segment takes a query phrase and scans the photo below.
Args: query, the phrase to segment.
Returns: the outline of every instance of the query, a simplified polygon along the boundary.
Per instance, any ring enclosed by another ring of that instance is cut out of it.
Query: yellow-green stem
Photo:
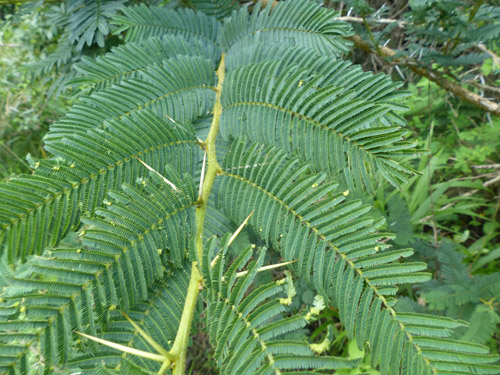
[[[196,222],[197,226],[196,241],[196,248],[198,257],[201,262],[203,249],[203,230],[208,200],[215,177],[219,173],[221,169],[217,161],[216,152],[216,138],[219,130],[220,118],[222,111],[222,106],[220,100],[225,73],[225,55],[222,54],[220,65],[217,71],[218,81],[216,92],[216,99],[213,111],[213,118],[207,139],[205,141],[207,161],[207,169],[204,178],[200,196],[198,198],[198,206],[196,212]]]
[[[199,261],[201,262],[203,253],[203,234],[204,224],[208,201],[215,177],[221,169],[217,161],[215,144],[217,135],[219,130],[220,117],[222,112],[222,108],[220,100],[225,71],[225,57],[223,53],[217,72],[218,81],[215,104],[213,110],[213,118],[210,130],[207,138],[205,142],[205,147],[207,158],[207,167],[200,195],[198,198],[198,205],[196,209],[196,232],[195,245]],[[199,271],[197,262],[193,262],[190,281],[182,314],[176,338],[170,352],[175,357],[175,361],[173,365],[173,375],[184,375],[185,369],[186,355],[193,318],[199,293],[201,287],[202,277]]]

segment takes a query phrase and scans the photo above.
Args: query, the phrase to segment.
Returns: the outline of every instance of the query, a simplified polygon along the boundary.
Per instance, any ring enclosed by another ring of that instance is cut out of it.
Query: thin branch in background
[[[500,164],[489,164],[485,165],[475,165],[471,167],[474,169],[500,169]]]
[[[5,144],[5,142],[1,142],[3,143],[0,143],[0,150],[2,146],[4,147],[6,151],[16,158],[17,160],[25,166],[26,166],[28,170],[31,170],[31,168],[29,164],[24,160],[17,155],[10,147]]]
[[[458,114],[453,110],[452,109],[453,108],[450,104],[450,108],[452,111],[454,115],[449,117],[452,124],[457,134],[457,137],[458,143],[461,147],[463,145],[463,141],[460,136],[460,131],[453,117],[457,118],[458,116]]]
[[[399,9],[396,13],[392,15],[392,18],[395,19],[406,10],[407,7],[408,9],[408,2],[406,2],[406,4]]]
[[[406,26],[406,22],[395,19],[379,18],[369,18],[368,21],[370,22],[384,24],[388,24],[397,23],[399,27],[401,27]],[[364,19],[362,17],[344,16],[340,16],[335,18],[336,20],[348,22],[363,23],[364,23]]]
[[[494,173],[489,173],[485,174],[482,174],[474,176],[468,176],[457,178],[450,180],[451,181],[458,181],[471,180],[480,179],[480,178],[496,176],[498,174]]]
[[[491,185],[493,185],[500,181],[500,175],[499,173],[496,177],[483,183],[483,187],[487,187]]]
[[[375,47],[363,40],[357,35],[356,35],[345,38],[353,42],[356,47],[364,51],[372,54],[376,54],[383,58],[388,60],[387,63],[392,65],[397,64],[402,65],[407,67],[415,73],[432,81],[442,88],[458,97],[458,98],[471,104],[485,111],[500,117],[500,104],[494,102],[482,97],[477,94],[470,91],[463,87],[452,82],[444,77],[442,73],[424,67],[413,61],[405,60],[398,58],[394,58],[396,52],[388,47],[384,47],[379,45]]]
[[[484,44],[480,43],[475,46],[478,48],[478,49],[490,55],[490,58],[491,56],[494,62],[494,63],[500,67],[500,57],[497,55],[492,51],[488,49],[487,48]]]
[[[484,84],[480,84],[472,80],[466,80],[465,83],[469,84],[481,90],[488,91],[493,93],[496,94],[497,97],[500,98],[500,88],[491,86]]]

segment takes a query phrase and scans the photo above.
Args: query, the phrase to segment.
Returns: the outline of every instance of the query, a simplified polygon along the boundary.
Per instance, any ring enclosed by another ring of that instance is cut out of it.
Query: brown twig
[[[488,49],[487,48],[484,44],[480,43],[475,46],[478,48],[478,49],[488,54],[492,58],[496,65],[500,66],[500,57],[497,55],[492,51]]]
[[[472,104],[485,111],[495,115],[500,116],[500,105],[476,94],[468,90],[463,87],[452,82],[447,79],[439,72],[425,68],[413,61],[404,60],[400,58],[394,58],[396,52],[390,48],[385,46],[379,46],[375,48],[369,43],[362,40],[359,36],[355,35],[347,38],[348,40],[352,41],[357,48],[372,54],[376,54],[386,59],[388,58],[392,58],[391,64],[398,64],[406,66],[413,72],[434,82],[442,88],[450,92],[462,100]]]
[[[401,27],[405,26],[406,22],[395,19],[381,18],[370,18],[366,20],[374,23],[387,24],[396,23]],[[364,19],[362,17],[344,16],[340,16],[335,18],[335,20],[343,21],[347,22],[364,23]]]
[[[489,164],[485,165],[473,165],[472,168],[477,169],[500,169],[500,164]]]
[[[464,82],[473,86],[481,90],[488,91],[495,94],[500,97],[500,88],[492,86],[480,84],[472,80],[466,80]]]

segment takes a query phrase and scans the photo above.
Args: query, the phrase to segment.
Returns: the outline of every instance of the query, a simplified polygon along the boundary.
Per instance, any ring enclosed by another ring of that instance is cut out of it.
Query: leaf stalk
[[[213,117],[210,129],[205,143],[206,155],[206,172],[202,178],[202,184],[200,189],[196,211],[196,232],[195,245],[198,261],[192,264],[191,275],[185,302],[177,334],[173,345],[170,352],[175,358],[173,365],[173,375],[185,375],[185,368],[186,356],[193,318],[199,293],[202,283],[202,277],[199,271],[198,262],[202,261],[203,249],[203,231],[208,201],[215,178],[222,169],[217,161],[216,152],[216,140],[219,129],[220,119],[222,112],[221,97],[222,87],[225,75],[225,55],[222,54],[220,63],[217,72],[218,82],[216,90],[216,98],[213,110]]]

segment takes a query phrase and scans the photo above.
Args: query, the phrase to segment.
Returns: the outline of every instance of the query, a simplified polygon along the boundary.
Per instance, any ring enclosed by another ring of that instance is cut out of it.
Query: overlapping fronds
[[[35,64],[31,64],[27,65],[27,68],[35,72],[40,73],[47,74],[54,70],[55,67],[58,70],[63,67],[67,66],[71,61],[73,57],[73,47],[70,42],[66,35],[61,37],[61,39],[56,50],[43,59],[39,61]]]
[[[218,19],[222,19],[230,15],[232,11],[238,9],[239,1],[237,0],[216,0],[218,1],[210,0],[186,0],[185,3],[189,6],[193,7],[198,11],[217,18]]]
[[[206,288],[205,296],[207,304],[206,321],[211,343],[215,350],[215,358],[222,374],[237,374],[241,375],[260,374],[287,374],[294,370],[302,370],[352,368],[356,366],[358,361],[345,358],[326,356],[315,356],[307,342],[289,340],[281,337],[286,334],[304,327],[307,323],[306,316],[301,314],[285,317],[288,302],[276,298],[285,290],[284,280],[261,285],[252,290],[252,286],[258,270],[264,262],[265,249],[261,249],[257,255],[257,259],[247,264],[253,253],[253,248],[249,247],[240,253],[231,265],[226,266],[226,253],[228,249],[229,235],[221,241],[220,249],[216,238],[211,238],[207,243],[203,272]],[[248,273],[238,278],[237,273],[245,267]]]
[[[213,106],[215,95],[213,91],[215,83],[214,61],[198,56],[178,56],[165,61],[160,65],[154,65],[141,72],[141,78],[132,78],[121,82],[87,96],[83,96],[62,119],[53,124],[44,139],[46,143],[51,143],[68,135],[84,134],[91,129],[101,129],[105,127],[105,121],[127,117],[131,114],[144,108],[150,109],[163,118],[168,117],[180,122],[190,121],[198,117],[206,115]]]
[[[305,0],[278,2],[274,8],[271,0],[266,8],[262,8],[258,1],[250,16],[247,9],[243,8],[236,12],[225,22],[221,37],[221,44],[224,50],[229,53],[243,47],[262,35],[262,39],[269,43],[290,43],[295,49],[310,48],[322,54],[337,58],[342,52],[347,52],[350,45],[343,37],[350,35],[352,29],[345,23],[334,20],[336,12],[322,7],[316,3]]]
[[[453,341],[439,339],[451,337],[452,329],[467,324],[442,317],[398,314],[391,308],[395,301],[391,296],[396,293],[398,284],[421,282],[430,279],[429,273],[420,272],[426,268],[425,263],[409,262],[399,263],[394,261],[413,255],[412,249],[386,250],[380,242],[382,235],[375,232],[379,224],[366,214],[371,208],[356,201],[345,201],[345,194],[335,193],[335,185],[328,181],[325,174],[310,173],[308,166],[287,158],[285,153],[275,149],[266,149],[256,145],[247,146],[245,141],[236,140],[223,164],[222,181],[219,193],[225,198],[219,201],[230,217],[241,221],[254,209],[250,222],[257,234],[280,249],[285,259],[299,261],[293,267],[298,275],[311,280],[319,293],[338,307],[341,320],[345,324],[348,337],[353,338],[361,345],[370,345],[372,363],[380,366],[383,374],[430,374],[445,370],[468,373],[465,369],[481,374],[495,373],[500,368],[489,364],[498,360],[498,356],[488,355],[485,347],[479,355],[475,344],[458,343],[456,348]],[[460,366],[453,358],[460,358]]]
[[[154,173],[134,187],[123,184],[121,193],[110,193],[112,198],[106,209],[97,210],[98,217],[84,220],[86,226],[82,249],[54,249],[45,256],[32,258],[9,282],[11,287],[2,294],[0,330],[1,354],[11,349],[15,356],[3,362],[10,370],[21,370],[28,365],[29,349],[35,339],[40,343],[40,358],[46,372],[64,363],[72,356],[73,329],[95,335],[100,324],[109,323],[111,310],[128,311],[142,301],[148,300],[148,288],[164,276],[164,265],[168,260],[181,268],[187,255],[187,242],[193,230],[193,220],[196,195],[192,179],[186,176],[182,179],[169,169],[170,185]],[[86,351],[85,347],[81,345],[80,349]]]
[[[53,30],[62,29],[63,31],[59,38],[57,48],[41,60],[27,66],[37,74],[53,74],[55,69],[59,75],[52,84],[48,92],[49,96],[53,94],[59,95],[67,86],[70,80],[76,75],[72,69],[73,63],[80,60],[85,53],[84,46],[98,47],[105,47],[105,43],[111,31],[110,19],[117,15],[120,10],[129,0],[68,0],[59,2],[59,6],[53,6],[47,13],[47,24],[52,26]]]
[[[9,261],[24,261],[28,255],[35,254],[41,255],[45,248],[56,246],[66,233],[79,224],[79,215],[93,216],[96,208],[101,206],[109,189],[119,189],[123,183],[132,184],[140,177],[144,176],[147,170],[139,159],[160,173],[164,174],[166,162],[170,163],[177,172],[193,174],[196,167],[201,158],[198,142],[194,135],[178,124],[174,124],[166,118],[162,119],[148,111],[143,110],[121,120],[108,122],[104,130],[94,129],[81,136],[75,135],[59,142],[55,142],[46,148],[57,158],[37,164],[34,176],[22,175],[0,185],[0,251],[7,252]]]
[[[209,16],[201,12],[196,12],[191,9],[185,9],[175,10],[153,6],[149,7],[142,3],[140,6],[124,8],[122,16],[117,16],[112,22],[119,26],[115,33],[119,33],[126,30],[126,33],[124,38],[126,42],[137,41],[155,36],[162,36],[165,34],[176,35],[180,35],[190,40],[194,37],[201,38],[205,43],[218,46],[217,42],[221,31],[221,24],[215,17]]]
[[[220,210],[213,206],[216,203],[212,203],[207,207],[206,220],[204,227],[204,239],[207,240],[212,236],[216,236],[220,237],[225,234],[235,230],[236,228],[227,216]]]
[[[176,36],[166,35],[162,38],[153,37],[137,43],[129,43],[115,48],[109,53],[99,57],[94,60],[87,57],[82,57],[82,62],[75,65],[75,68],[80,74],[69,82],[68,85],[75,86],[85,85],[94,90],[99,90],[108,87],[114,83],[118,83],[125,79],[136,78],[140,78],[141,72],[154,65],[162,65],[167,60],[178,55],[199,56],[215,61],[219,56],[217,49],[214,45],[204,43],[206,42],[194,36],[190,41],[181,36]]]
[[[104,38],[109,34],[110,30],[109,20],[116,15],[126,2],[126,0],[72,0],[67,2],[68,23],[67,28],[68,36],[70,43],[77,43],[77,49],[81,50],[85,44],[89,46],[96,42],[102,48],[105,44]]]
[[[128,317],[141,327],[151,338],[165,349],[169,349],[178,328],[184,300],[189,280],[190,265],[186,264],[181,268],[175,269],[163,279],[161,283],[153,285],[146,301],[141,301],[127,312]],[[158,373],[160,365],[156,362],[139,357],[124,354],[118,351],[110,349],[100,351],[96,353],[88,353],[69,360],[66,366],[82,374],[97,374],[101,371],[117,374],[143,374]],[[140,335],[135,332],[134,328],[119,311],[113,309],[110,313],[110,318],[106,326],[99,329],[98,337],[103,338],[109,341],[123,344],[141,350],[154,353],[155,349]]]
[[[349,186],[371,186],[372,181],[368,174],[378,172],[396,187],[407,180],[407,175],[413,173],[413,169],[394,159],[401,155],[407,155],[417,144],[402,141],[402,132],[399,125],[388,126],[380,119],[394,108],[391,101],[366,99],[358,93],[364,91],[366,96],[376,97],[378,76],[360,75],[358,68],[352,71],[353,79],[358,81],[358,87],[354,81],[346,87],[337,80],[349,81],[350,69],[340,69],[342,78],[333,72],[329,78],[310,68],[291,65],[282,68],[279,61],[268,61],[237,69],[229,74],[223,93],[223,112],[221,120],[221,132],[223,136],[246,136],[256,142],[277,146],[291,153],[298,152],[317,170],[328,170],[333,174],[341,173]],[[386,81],[384,87],[390,89],[392,85]]]
[[[386,77],[363,72],[336,58],[349,46],[342,38],[350,33],[350,27],[334,19],[335,13],[305,0],[291,0],[266,7],[240,8],[222,23],[202,11],[222,17],[234,3],[226,0],[215,3],[194,1],[199,10],[139,6],[127,8],[115,20],[128,43],[95,60],[85,59],[76,67],[82,74],[71,83],[91,93],[81,97],[65,117],[53,125],[45,139],[49,159],[32,163],[35,171],[0,184],[0,251],[10,263],[26,262],[11,273],[0,266],[2,292],[0,306],[0,372],[25,374],[42,368],[48,374],[65,364],[82,373],[158,373],[158,365],[76,339],[74,329],[146,350],[151,349],[117,311],[125,311],[168,349],[176,331],[186,292],[188,256],[203,255],[201,275],[193,268],[193,312],[200,288],[207,304],[206,323],[217,362],[223,374],[302,374],[357,365],[356,361],[314,354],[310,344],[281,337],[305,326],[310,316],[305,312],[293,315],[287,310],[282,281],[264,285],[253,282],[264,259],[264,249],[255,256],[251,247],[245,250],[227,267],[228,232],[254,212],[249,220],[252,230],[290,262],[290,270],[309,281],[324,302],[337,309],[348,338],[369,349],[371,362],[385,375],[499,374],[498,356],[490,355],[485,347],[455,339],[453,329],[467,324],[444,317],[396,312],[393,308],[398,285],[428,280],[424,262],[397,261],[414,253],[411,249],[390,250],[383,240],[392,235],[377,232],[383,223],[370,215],[369,206],[347,198],[349,191],[337,191],[337,184],[346,183],[350,188],[369,187],[377,174],[398,187],[414,171],[400,160],[419,151],[402,137],[398,85]],[[70,230],[80,231],[82,249],[61,248],[58,244]],[[227,75],[222,54],[227,53]],[[79,40],[90,41],[84,32]]]
[[[412,254],[412,250],[381,252],[377,254],[377,247],[384,248],[379,242],[385,234],[376,232],[382,223],[376,222],[368,214],[370,207],[358,201],[346,201],[346,196],[336,190],[337,185],[331,182],[325,173],[312,173],[308,165],[301,163],[296,159],[288,159],[286,153],[275,148],[267,148],[238,139],[234,141],[232,148],[223,162],[222,180],[219,192],[226,199],[221,199],[219,203],[230,217],[237,221],[242,221],[255,207],[255,212],[250,221],[260,236],[280,248],[286,261],[297,260],[296,271],[314,282],[327,298],[330,284],[328,269],[324,269],[325,262],[336,261],[339,254],[343,254],[345,259],[357,264],[355,260],[373,259],[373,263],[362,263],[356,268],[383,264]],[[428,280],[429,274],[416,272],[426,268],[425,263],[407,263],[384,273],[377,274],[376,285],[390,285],[397,284],[397,274],[422,281]],[[388,293],[394,288],[387,288]],[[242,190],[246,194],[238,194]]]
[[[406,95],[405,91],[395,89],[401,88],[402,82],[394,82],[385,74],[373,74],[362,70],[360,66],[352,65],[350,61],[329,58],[308,48],[297,50],[287,43],[273,44],[267,44],[257,38],[254,42],[233,53],[229,53],[226,59],[226,64],[229,71],[254,64],[274,60],[279,56],[280,64],[277,71],[278,76],[291,66],[296,65],[310,70],[311,74],[318,74],[323,76],[322,80],[315,87],[323,87],[331,85],[343,88],[350,91],[355,92],[354,97],[369,100],[373,102],[390,106],[391,110],[378,120],[389,126],[394,123],[405,127],[405,120],[393,111],[403,111],[407,109],[396,100]]]

